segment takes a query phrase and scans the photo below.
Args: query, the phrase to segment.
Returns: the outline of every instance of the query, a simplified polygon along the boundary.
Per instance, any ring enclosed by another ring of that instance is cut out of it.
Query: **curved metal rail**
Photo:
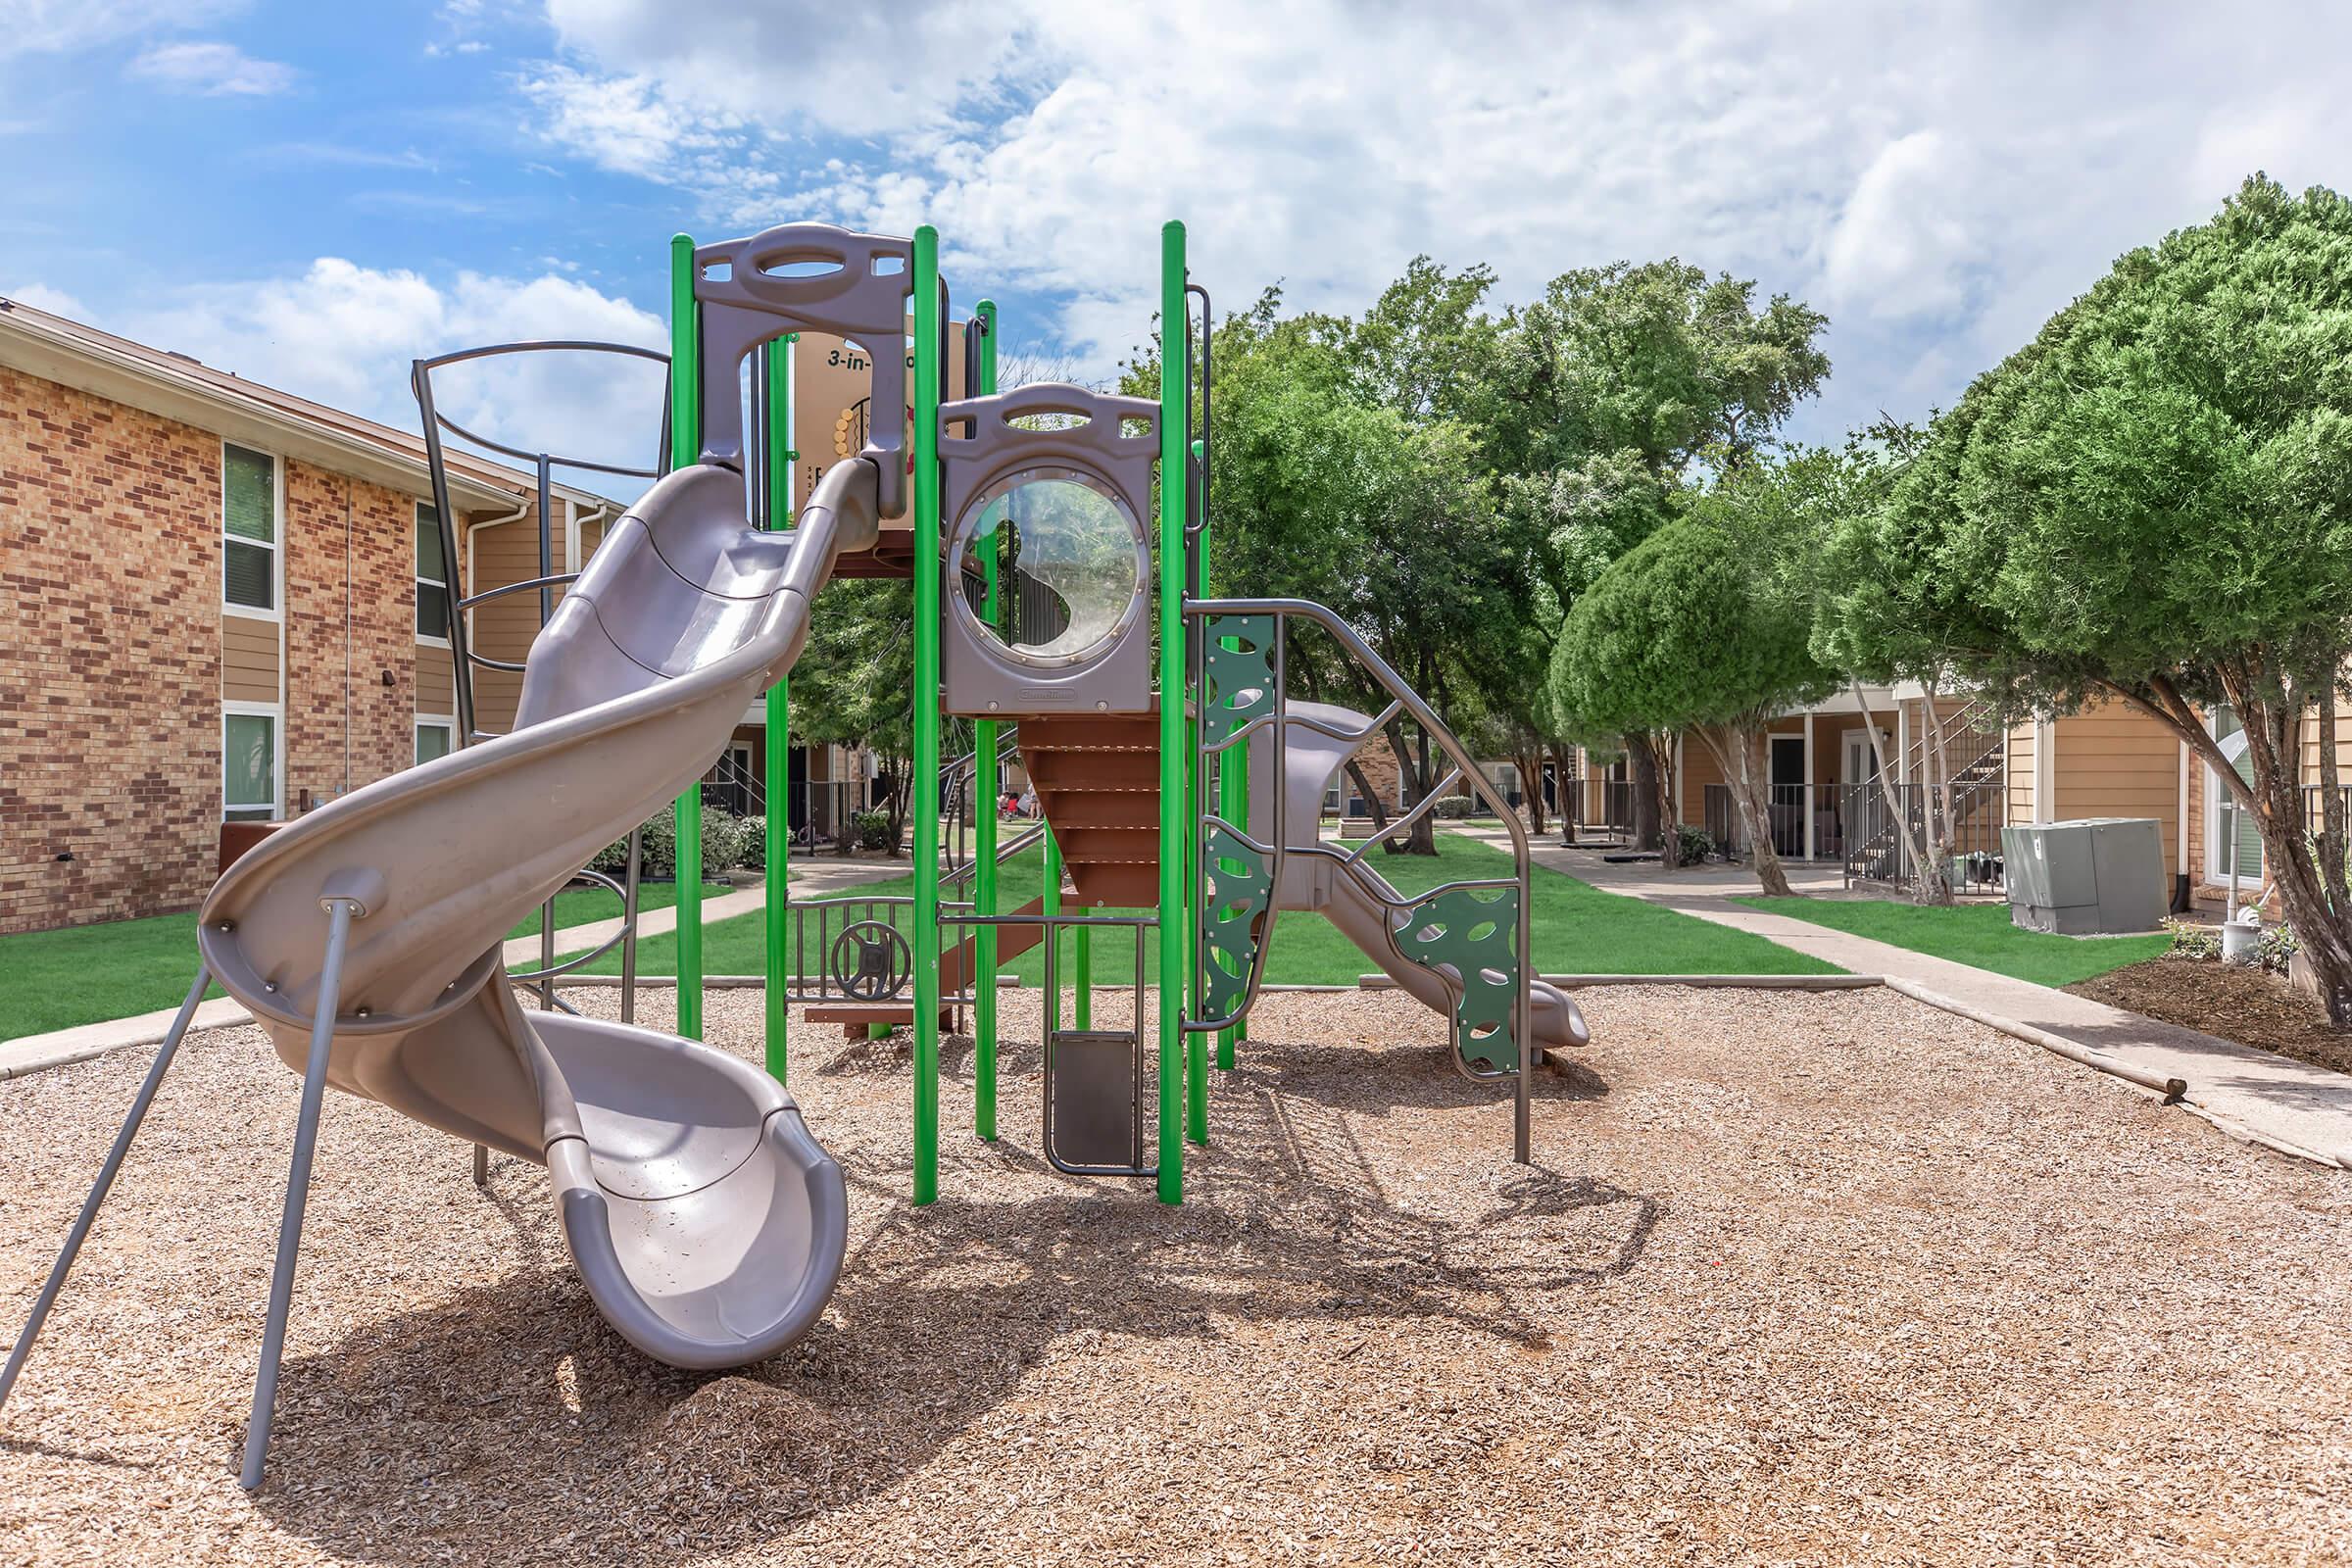
[[[411,388],[417,404],[444,570],[457,583],[458,544],[456,515],[451,500],[444,434],[532,466],[538,521],[539,574],[527,580],[450,598],[447,631],[452,653],[457,746],[466,747],[495,736],[479,727],[472,676],[476,666],[520,674],[526,662],[493,658],[473,649],[467,611],[519,592],[538,591],[542,628],[553,612],[552,591],[570,585],[580,573],[553,570],[550,515],[554,467],[634,478],[656,479],[669,469],[667,419],[662,419],[658,461],[650,467],[521,448],[487,437],[437,411],[433,385],[433,372],[459,364],[527,354],[562,353],[609,354],[661,364],[664,369],[662,409],[669,407],[669,355],[629,343],[553,338],[477,346],[412,361]],[[622,953],[621,1020],[633,1022],[642,828],[629,834],[625,885],[583,866],[572,882],[606,886],[622,899],[621,927],[594,951],[558,963],[554,952],[554,898],[541,906],[541,963],[534,969],[512,973],[510,979],[538,985],[542,1006],[577,1012],[556,994],[555,979],[596,960],[618,945]],[[484,1152],[476,1146],[476,1180],[484,1171]]]
[[[1514,1080],[1514,1143],[1517,1161],[1530,1161],[1534,1049],[1531,859],[1527,832],[1517,814],[1477,767],[1474,759],[1423,699],[1361,637],[1328,607],[1301,599],[1193,599],[1183,607],[1187,617],[1258,615],[1274,617],[1278,636],[1287,636],[1287,620],[1303,619],[1322,627],[1393,698],[1388,708],[1359,731],[1341,731],[1308,719],[1295,720],[1340,740],[1366,740],[1401,715],[1419,723],[1454,765],[1449,780],[1466,779],[1496,811],[1511,839],[1514,866],[1513,878],[1467,879],[1429,889],[1406,904],[1362,878],[1362,857],[1369,845],[1351,855],[1319,847],[1292,851],[1330,858],[1395,914],[1382,924],[1398,958],[1417,963],[1396,946],[1396,916],[1407,916],[1413,906],[1443,893],[1511,886],[1518,890],[1516,943],[1521,967],[1512,1016],[1518,1066],[1511,1072],[1477,1072],[1466,1063],[1458,1047],[1453,1054],[1456,1068],[1467,1080],[1487,1082],[1509,1076]],[[1441,792],[1433,789],[1411,812],[1391,826],[1389,837],[1432,808]],[[1276,779],[1285,786],[1283,731],[1277,729]],[[1460,978],[1437,970],[1459,1001]],[[1233,739],[1250,732],[1246,725]]]

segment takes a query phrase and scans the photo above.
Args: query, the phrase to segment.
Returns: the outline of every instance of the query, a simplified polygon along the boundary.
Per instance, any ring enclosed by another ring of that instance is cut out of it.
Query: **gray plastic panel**
[[[912,244],[910,239],[863,233],[825,223],[791,223],[744,238],[696,248],[696,295],[703,314],[704,461],[743,467],[742,362],[757,346],[796,329],[853,338],[867,350],[873,368],[872,407],[887,411],[906,408],[906,318],[912,283]],[[899,416],[873,418],[862,454],[877,467],[879,515],[894,518],[906,513],[906,434]]]
[[[1141,1166],[1143,1150],[1141,1121],[1138,1111],[1141,1085],[1137,1037],[1125,1031],[1070,1031],[1055,1033],[1050,1047],[1054,1057],[1048,1079],[1054,1155],[1067,1165],[1102,1168]]]
[[[943,541],[943,687],[947,710],[958,715],[1148,711],[1152,710],[1149,567],[1153,467],[1158,448],[1158,406],[1147,400],[1102,394],[1069,384],[1035,384],[1004,393],[944,404],[940,410]],[[958,560],[967,510],[993,486],[1030,468],[1068,468],[1089,474],[1118,499],[1141,531],[1139,567],[1145,590],[1109,646],[1079,662],[1048,667],[1019,659],[965,614]],[[1055,428],[1031,428],[1012,421],[1043,416],[1062,416],[1072,421]],[[1138,434],[1123,430],[1126,421],[1142,421]]]

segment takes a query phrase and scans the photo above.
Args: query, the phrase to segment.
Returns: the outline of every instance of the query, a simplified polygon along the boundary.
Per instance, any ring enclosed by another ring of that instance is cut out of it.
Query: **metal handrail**
[[[459,560],[456,515],[451,500],[444,431],[482,449],[533,465],[541,574],[526,581],[451,597],[448,631],[452,655],[457,748],[462,749],[493,736],[479,726],[472,674],[476,666],[525,674],[527,662],[495,659],[474,650],[466,611],[512,593],[538,590],[543,631],[553,612],[550,589],[576,581],[578,572],[553,573],[551,555],[552,469],[557,466],[623,477],[659,478],[669,469],[670,359],[666,353],[631,344],[592,340],[553,339],[515,341],[474,347],[412,361],[411,388],[417,404],[444,571],[456,583]],[[454,365],[503,356],[551,352],[605,353],[661,363],[665,369],[657,463],[650,467],[525,450],[481,435],[437,410],[432,372]],[[554,980],[620,945],[622,956],[621,1021],[633,1022],[642,828],[629,833],[625,887],[584,866],[572,879],[611,887],[622,900],[621,928],[595,951],[559,964],[553,958],[555,900],[552,894],[541,906],[542,961],[538,968],[511,978],[538,981],[543,1006],[572,1010],[556,993]],[[476,1145],[476,1180],[483,1178],[485,1151]]]
[[[1183,606],[1186,616],[1259,615],[1309,620],[1325,629],[1392,697],[1391,710],[1415,719],[1494,808],[1512,843],[1515,876],[1511,879],[1474,879],[1444,884],[1402,904],[1376,885],[1363,881],[1362,866],[1319,846],[1303,853],[1323,854],[1343,865],[1379,902],[1400,914],[1437,894],[1488,887],[1516,886],[1519,892],[1516,938],[1522,967],[1513,1017],[1518,1061],[1515,1073],[1477,1072],[1466,1065],[1458,1046],[1453,1054],[1456,1070],[1471,1081],[1490,1081],[1506,1076],[1514,1077],[1514,1156],[1523,1164],[1531,1158],[1532,1096],[1534,1056],[1531,855],[1526,827],[1459,741],[1422,698],[1361,637],[1329,608],[1300,598],[1198,599]],[[1384,921],[1393,950],[1395,945],[1394,921]],[[1461,986],[1459,976],[1445,980],[1450,990]],[[1399,961],[1411,962],[1400,950],[1395,951]],[[1366,739],[1381,724],[1364,730]],[[1278,766],[1276,779],[1287,787]]]

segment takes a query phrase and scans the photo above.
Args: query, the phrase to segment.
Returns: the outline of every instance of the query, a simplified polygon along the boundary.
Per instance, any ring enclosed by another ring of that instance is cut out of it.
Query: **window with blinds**
[[[415,726],[416,740],[416,761],[419,764],[434,760],[448,755],[451,750],[454,722],[439,720],[418,720]]]
[[[275,714],[250,711],[228,711],[223,713],[223,818],[230,821],[274,819],[278,814],[278,723]]]
[[[2243,811],[2219,775],[2209,768],[2207,781],[2210,804],[2207,883],[2227,884],[2234,873],[2241,881],[2260,882],[2263,872],[2260,833],[2250,813]],[[2238,776],[2250,784],[2253,776],[2243,726],[2229,705],[2215,705],[2208,726],[2224,754],[2230,758]]]
[[[444,643],[449,637],[451,609],[447,570],[437,512],[430,504],[419,504],[416,509],[416,636]]]
[[[223,604],[230,609],[275,613],[277,609],[279,527],[275,459],[270,455],[226,444],[222,445]]]

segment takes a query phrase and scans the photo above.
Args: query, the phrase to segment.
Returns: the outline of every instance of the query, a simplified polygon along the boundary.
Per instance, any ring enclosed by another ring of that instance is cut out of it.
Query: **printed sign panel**
[[[798,455],[794,477],[794,505],[812,493],[826,468],[858,454],[866,442],[871,417],[872,365],[864,346],[836,337],[805,333],[794,347],[793,443]],[[950,330],[942,401],[954,401],[965,395],[962,322]],[[911,463],[911,407],[897,416],[908,426],[905,448]],[[912,515],[885,520],[885,527],[910,527]],[[906,387],[911,398],[913,379],[912,355],[908,350]]]

